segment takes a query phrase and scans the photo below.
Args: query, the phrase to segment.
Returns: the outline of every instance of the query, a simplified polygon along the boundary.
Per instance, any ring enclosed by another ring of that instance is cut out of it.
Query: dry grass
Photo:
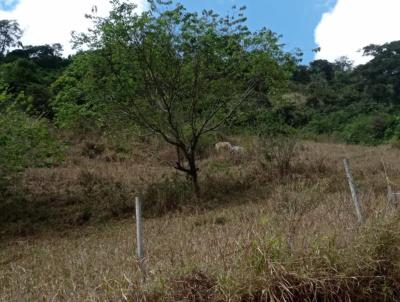
[[[249,151],[244,157],[230,158],[212,153],[201,161],[203,191],[203,200],[178,206],[179,211],[144,221],[144,232],[146,255],[147,281],[142,286],[135,256],[135,228],[133,218],[122,220],[107,220],[101,224],[88,224],[63,233],[46,231],[38,233],[34,236],[9,238],[0,244],[0,301],[260,301],[400,301],[400,217],[397,211],[388,207],[386,199],[386,186],[380,162],[383,157],[393,181],[400,184],[400,151],[384,146],[371,148],[306,142],[295,159],[287,175],[281,176],[274,165],[263,162],[256,142],[249,139],[241,142]],[[187,194],[184,188],[171,182],[166,194],[163,181],[171,172],[164,162],[168,160],[169,152],[163,149],[163,157],[142,157],[132,154],[122,162],[108,162],[103,155],[93,160],[78,156],[76,151],[64,166],[54,169],[29,171],[25,180],[26,189],[33,196],[58,196],[84,194],[91,186],[92,196],[98,196],[100,203],[113,205],[113,197],[120,190],[129,190],[122,198],[128,198],[139,188],[161,183],[161,189],[146,195],[151,199],[173,198],[169,195],[175,188],[179,194]],[[363,211],[368,220],[364,226],[357,226],[356,220],[342,166],[343,156],[350,158],[355,179],[360,189]],[[113,195],[106,195],[99,184],[89,185],[92,175],[109,183],[120,183]],[[82,172],[91,175],[82,186]],[[64,206],[64,213],[77,214]],[[132,214],[132,207],[126,213]]]

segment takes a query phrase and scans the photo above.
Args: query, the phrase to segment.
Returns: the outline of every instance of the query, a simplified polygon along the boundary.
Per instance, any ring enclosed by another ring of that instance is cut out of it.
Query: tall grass
[[[194,198],[185,186],[185,180],[171,172],[164,163],[169,157],[165,149],[165,158],[150,158],[139,161],[133,153],[123,162],[107,162],[101,155],[92,159],[82,157],[80,150],[72,154],[75,158],[62,167],[29,171],[25,177],[25,190],[33,196],[52,194],[63,196],[70,187],[98,202],[98,209],[93,212],[89,222],[64,232],[47,230],[32,237],[9,237],[0,243],[0,301],[266,301],[398,301],[400,297],[400,216],[397,210],[389,207],[386,198],[386,186],[379,160],[384,159],[393,182],[400,184],[399,151],[385,146],[369,148],[365,147],[304,142],[293,156],[288,173],[281,174],[278,165],[262,163],[259,143],[250,139],[242,141],[237,142],[247,146],[247,153],[240,158],[233,158],[226,154],[216,154],[210,149],[200,163],[203,190],[201,200]],[[100,224],[90,222],[107,210],[130,201],[138,187],[143,192],[151,214],[144,221],[144,229],[147,281],[144,285],[139,284],[140,274],[135,256],[135,229],[132,214],[133,208],[126,209],[128,220],[105,220]],[[358,226],[341,161],[344,156],[349,157],[356,182],[359,188],[366,223]],[[77,212],[70,210],[63,213],[68,216]],[[115,188],[110,193],[105,187]],[[49,179],[56,180],[50,186]]]

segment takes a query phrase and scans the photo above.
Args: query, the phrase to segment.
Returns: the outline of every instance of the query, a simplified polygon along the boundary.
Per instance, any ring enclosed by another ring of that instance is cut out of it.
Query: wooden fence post
[[[136,229],[137,249],[137,256],[140,270],[142,275],[142,280],[140,281],[144,282],[145,281],[145,277],[144,256],[143,248],[142,227],[142,208],[141,201],[139,197],[136,197],[135,200],[136,220]]]
[[[397,198],[398,194],[394,192],[392,188],[392,184],[389,178],[387,171],[386,166],[383,160],[383,158],[381,161],[383,168],[387,184],[387,197],[389,205],[393,207],[396,207],[397,203]]]
[[[357,217],[360,224],[364,222],[364,220],[361,209],[357,193],[357,190],[352,176],[350,167],[349,162],[349,161],[346,157],[343,161],[346,173],[347,178],[349,185],[352,197],[356,211]]]
[[[396,196],[392,189],[392,188],[389,182],[387,184],[387,197],[389,205],[393,207],[394,205],[395,207],[396,201]]]

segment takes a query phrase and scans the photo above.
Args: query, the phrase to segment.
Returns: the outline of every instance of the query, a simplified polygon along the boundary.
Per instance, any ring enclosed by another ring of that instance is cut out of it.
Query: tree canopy
[[[9,49],[22,46],[22,44],[20,41],[23,32],[22,31],[17,21],[13,20],[0,20],[0,57],[4,56]]]
[[[266,29],[251,33],[245,24],[244,7],[238,8],[235,15],[222,17],[211,10],[204,10],[201,14],[189,12],[180,4],[172,8],[167,7],[172,3],[151,2],[151,9],[139,15],[135,13],[135,5],[113,0],[113,9],[108,18],[93,18],[95,27],[90,33],[79,36],[76,42],[88,45],[105,60],[109,69],[109,80],[105,88],[107,88],[108,100],[119,113],[128,117],[143,128],[162,137],[166,142],[176,147],[177,153],[175,168],[188,174],[192,179],[195,189],[199,191],[197,180],[196,152],[201,138],[231,121],[243,106],[249,106],[257,100],[266,99],[283,88],[295,63],[292,55],[283,51],[277,35]]]

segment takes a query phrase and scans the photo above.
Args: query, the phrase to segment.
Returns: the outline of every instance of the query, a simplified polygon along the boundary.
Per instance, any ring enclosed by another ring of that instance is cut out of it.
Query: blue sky
[[[0,0],[0,10],[7,11],[12,11],[17,5],[19,1],[20,0]]]
[[[314,31],[316,27],[321,19],[323,13],[328,11],[333,8],[336,0],[204,0],[200,1],[196,0],[179,0],[190,10],[212,9],[222,15],[226,15],[234,4],[238,6],[247,5],[248,24],[252,30],[260,29],[265,26],[278,33],[283,35],[282,42],[287,45],[286,49],[290,51],[297,47],[301,48],[304,52],[304,56],[305,62],[311,61],[314,55],[311,50],[316,47],[314,39]],[[6,11],[13,11],[21,0],[0,0],[0,9]],[[40,0],[24,0],[32,2],[40,2]],[[87,0],[79,0],[83,2],[90,2]]]
[[[286,50],[291,51],[298,47],[304,52],[304,63],[307,63],[316,56],[311,50],[317,46],[322,48],[315,58],[334,61],[342,56],[347,56],[357,64],[366,62],[368,58],[363,57],[360,49],[372,43],[381,44],[400,39],[400,19],[398,15],[400,8],[400,0],[175,0],[184,4],[190,11],[206,9],[212,9],[222,15],[228,14],[233,5],[241,6],[246,4],[247,8],[248,25],[253,31],[265,27],[283,36],[282,41],[286,45]],[[24,31],[22,42],[26,45],[34,45],[60,43],[64,46],[64,55],[73,53],[70,42],[71,38],[71,31],[84,32],[92,25],[84,17],[85,13],[90,13],[95,4],[98,9],[98,14],[105,17],[111,8],[109,0],[0,0],[0,19],[14,19],[18,21]],[[133,1],[139,5],[138,12],[146,8],[145,0],[125,0]]]
[[[229,12],[231,7],[236,4],[237,6],[246,5],[247,9],[248,24],[252,30],[256,30],[265,26],[275,32],[282,35],[282,42],[286,45],[286,49],[290,51],[297,47],[303,50],[304,54],[304,60],[306,63],[314,58],[313,48],[317,47],[314,36],[314,32],[321,19],[323,14],[332,10],[336,3],[336,0],[238,0],[204,0],[200,1],[186,0],[180,0],[190,10],[212,9],[221,14],[225,15]]]

